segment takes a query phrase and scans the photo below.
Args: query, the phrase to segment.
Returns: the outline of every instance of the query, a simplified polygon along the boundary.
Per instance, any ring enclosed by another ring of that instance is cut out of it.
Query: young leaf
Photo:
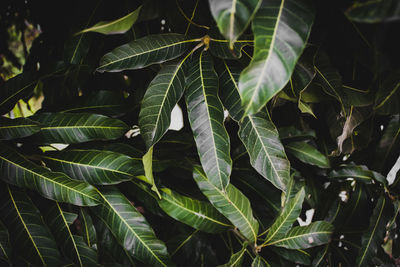
[[[39,166],[28,160],[22,155],[2,143],[0,149],[0,177],[8,183],[16,185],[20,187],[28,188],[34,190],[46,198],[62,202],[65,202],[80,206],[91,206],[99,204],[99,197],[94,187],[84,182],[73,180],[63,173],[51,172],[47,168]]]
[[[185,58],[171,62],[166,63],[150,84],[143,98],[139,118],[139,125],[142,136],[146,144],[147,148],[149,148],[158,142],[167,131],[171,122],[171,114],[172,110],[182,96],[185,88],[185,69],[187,65],[188,54]]]
[[[9,231],[11,243],[17,255],[29,263],[40,266],[62,266],[62,260],[53,236],[45,225],[42,219],[39,211],[34,205],[30,199],[25,193],[4,185],[2,183],[0,198],[1,196],[0,213],[1,217],[6,226]]]
[[[163,242],[157,239],[152,229],[145,219],[125,197],[120,191],[110,185],[99,190],[99,193],[103,201],[103,203],[97,207],[93,208],[93,210],[98,217],[106,224],[116,238],[118,242],[123,248],[132,253],[134,257],[148,265],[155,266],[168,266],[172,265],[166,247]]]
[[[44,125],[43,126],[40,131],[33,136],[36,141],[47,144],[54,143],[62,143],[66,144],[79,143],[94,140],[103,140],[116,139],[124,135],[129,128],[124,122],[116,119],[112,119],[102,115],[87,113],[79,113],[75,114],[63,113],[39,113],[41,114],[36,114],[30,118]]]
[[[9,140],[29,136],[39,131],[40,131],[40,127],[38,123],[33,121],[29,119],[23,118],[10,119],[5,117],[0,117],[0,140]]]
[[[285,145],[285,150],[289,153],[291,154],[304,163],[317,166],[321,168],[328,168],[330,167],[330,163],[328,157],[323,154],[316,149],[315,147],[308,144],[304,142],[292,142]]]
[[[135,11],[131,12],[125,16],[120,18],[113,21],[101,21],[89,28],[82,30],[76,34],[80,34],[88,32],[96,32],[104,34],[119,34],[124,33],[129,30],[132,26],[137,20],[142,6],[139,6]]]
[[[233,47],[233,44],[238,38],[246,29],[250,23],[259,7],[262,1],[263,0],[209,0],[210,7],[211,13],[214,18],[221,33],[230,43],[230,47]]]
[[[296,0],[275,0],[273,1],[263,1],[262,5],[256,14],[254,18],[252,26],[255,37],[255,45],[253,57],[248,67],[241,73],[239,81],[239,88],[242,99],[242,105],[244,109],[244,115],[252,114],[257,112],[276,94],[284,87],[291,77],[294,67],[304,48],[309,35],[313,21],[314,15],[309,1],[305,0],[300,2]]]
[[[82,180],[92,184],[98,185],[115,184],[134,178],[135,176],[144,174],[143,166],[140,160],[133,159],[123,154],[109,151],[73,149],[71,150],[65,150],[58,152],[47,152],[41,157],[49,168],[50,167],[54,171],[63,172],[72,178],[78,180]]]
[[[145,176],[145,181],[151,185],[152,185],[152,188],[151,189],[156,192],[159,197],[161,198],[160,194],[154,180],[153,173],[153,145],[143,157],[142,160],[144,168]]]
[[[282,144],[279,139],[278,131],[267,113],[261,111],[256,114],[247,116],[242,120],[244,121],[240,123],[239,136],[246,148],[250,156],[250,163],[260,174],[280,190],[285,191],[290,178],[289,174],[290,164],[287,158]]]
[[[330,237],[333,232],[333,226],[329,223],[322,221],[314,222],[307,226],[298,226],[293,228],[283,237],[274,241],[269,243],[268,246],[272,245],[289,249],[304,249],[328,243],[330,241]]]
[[[66,256],[70,259],[78,266],[84,267],[87,266],[97,266],[97,255],[94,249],[88,247],[81,236],[73,235],[70,226],[71,221],[68,218],[69,213],[63,211],[59,203],[55,202],[47,207],[47,211],[45,216],[45,220],[47,224],[52,232],[56,240],[62,249]],[[75,214],[74,218],[78,217]]]
[[[182,55],[189,47],[190,43],[196,42],[200,41],[198,39],[188,40],[185,35],[179,34],[172,33],[168,34],[150,35],[133,41],[129,43],[116,48],[112,51],[103,56],[97,69],[97,71],[102,72],[106,71],[113,72],[132,69],[138,69],[146,67],[153,64],[162,63],[169,60],[174,59]]]
[[[226,264],[220,265],[217,267],[241,267],[242,265],[242,264],[248,243],[246,242],[244,242],[242,246],[242,249],[235,253],[231,255],[230,259],[229,260]]]
[[[171,217],[192,227],[209,233],[216,233],[225,231],[232,227],[228,220],[217,211],[210,203],[197,200],[183,196],[164,187],[161,191],[162,198],[159,202],[160,207]]]
[[[218,85],[217,75],[214,70],[211,56],[206,51],[201,51],[200,55],[195,58],[188,73],[187,82],[188,85],[185,94],[190,124],[192,129],[201,163],[206,174],[209,179],[215,186],[221,190],[225,189],[229,183],[229,177],[231,173],[232,161],[229,154],[230,148],[230,142],[229,137],[223,123],[224,121],[223,107],[217,95]]]
[[[200,167],[195,166],[193,176],[198,186],[202,192],[209,200],[214,207],[222,214],[232,222],[249,241],[254,243],[257,239],[259,225],[257,221],[253,216],[253,213],[248,199],[237,188],[230,184],[227,187],[225,192],[221,190],[210,181]]]

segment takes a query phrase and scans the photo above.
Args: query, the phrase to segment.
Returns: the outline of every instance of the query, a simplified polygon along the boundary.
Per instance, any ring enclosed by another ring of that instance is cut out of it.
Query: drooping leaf
[[[129,30],[132,26],[137,20],[142,6],[139,6],[137,9],[122,17],[112,21],[101,21],[97,23],[91,27],[84,29],[76,34],[80,34],[88,32],[96,32],[104,34],[119,34],[124,33]]]
[[[255,46],[252,60],[249,66],[241,73],[239,81],[239,88],[245,115],[256,113],[276,94],[284,87],[291,77],[294,67],[304,48],[310,32],[313,21],[314,14],[309,1],[302,1],[290,0],[282,1],[264,1],[255,16],[253,22],[252,27],[255,37]]]
[[[29,119],[23,118],[10,119],[5,117],[0,117],[0,140],[9,140],[29,136],[39,131],[40,131],[40,127],[38,123],[33,121]]]
[[[263,111],[261,111],[256,114],[247,116],[240,125],[239,136],[246,148],[250,156],[250,163],[261,175],[282,191],[286,191],[286,186],[290,178],[289,173],[290,164],[287,158],[282,144],[279,139],[278,131],[267,113]]]
[[[256,256],[253,261],[251,267],[269,267],[270,265],[264,258],[259,255],[256,255]]]
[[[4,144],[0,144],[0,177],[8,183],[16,185],[20,187],[28,188],[36,191],[46,198],[69,203],[80,206],[91,206],[99,204],[99,197],[94,188],[94,187],[85,182],[73,180],[63,173],[53,172],[49,171],[46,167],[39,166],[28,160],[22,155]]]
[[[123,248],[132,253],[135,258],[151,266],[172,266],[166,247],[163,242],[156,238],[154,232],[146,220],[125,197],[115,188],[110,186],[99,189],[99,193],[102,199],[102,204],[97,207],[94,207],[93,210],[98,217],[106,224],[116,238],[118,242]]]
[[[114,72],[131,69],[138,69],[146,67],[153,64],[160,63],[176,58],[183,54],[189,47],[190,43],[196,42],[200,41],[198,39],[188,40],[185,35],[179,34],[171,33],[169,34],[150,35],[133,41],[129,43],[116,48],[112,51],[103,56],[97,69],[97,71],[102,72],[107,71]]]
[[[229,260],[226,264],[220,265],[217,267],[238,267],[242,266],[242,264],[245,254],[248,243],[246,242],[244,242],[241,249],[237,252],[231,255],[231,256]]]
[[[8,230],[7,229],[0,220],[0,259],[2,259],[7,262],[10,263],[11,255],[11,247]]]
[[[370,264],[372,259],[377,253],[378,249],[382,244],[386,229],[386,225],[390,218],[388,215],[389,204],[385,196],[381,196],[378,200],[373,212],[372,216],[370,218],[368,230],[362,235],[361,242],[361,248],[358,255],[356,262],[358,267],[363,266]]]
[[[97,243],[97,239],[96,230],[91,217],[86,209],[80,207],[79,211],[80,229],[81,236],[82,236],[84,241],[87,245],[89,247],[94,247]]]
[[[291,228],[293,224],[299,216],[302,209],[302,205],[305,197],[305,191],[303,187],[292,199],[288,200],[280,214],[276,219],[269,229],[269,230],[264,243],[267,244],[276,240],[278,240],[285,236],[286,234]]]
[[[160,207],[171,217],[196,229],[210,233],[216,233],[225,231],[232,227],[228,220],[217,211],[210,203],[186,197],[164,187],[161,191],[162,198],[159,202]]]
[[[374,180],[380,183],[387,184],[386,178],[382,175],[381,174],[374,171],[368,170],[367,166],[359,165],[341,165],[340,168],[331,171],[327,176],[328,178],[333,179],[342,179],[353,178],[356,180],[366,183],[370,183]]]
[[[353,21],[360,23],[375,23],[395,21],[400,19],[400,3],[395,0],[374,0],[376,1],[355,2],[345,13],[347,17]]]
[[[226,187],[225,192],[221,190],[210,181],[200,167],[195,166],[193,175],[196,182],[202,192],[209,200],[214,207],[222,214],[231,221],[233,225],[237,227],[244,236],[251,242],[256,242],[259,225],[257,221],[253,216],[253,213],[248,199],[237,188],[230,184]]]
[[[223,123],[224,119],[223,108],[217,94],[218,86],[217,74],[215,73],[211,56],[203,50],[193,61],[187,77],[187,88],[185,94],[188,111],[189,120],[193,133],[201,163],[206,174],[209,179],[215,186],[221,190],[225,189],[229,183],[229,178],[231,171],[232,161],[229,154],[230,148],[230,142],[229,137]]]
[[[209,0],[210,7],[211,13],[217,23],[217,25],[222,35],[230,42],[230,46],[232,47],[234,43],[238,38],[246,29],[250,23],[258,9],[262,1],[263,0]]]
[[[140,160],[133,159],[128,156],[118,153],[109,151],[93,150],[72,149],[55,152],[48,152],[43,155],[42,158],[48,167],[49,167],[54,171],[59,171],[64,173],[74,179],[85,181],[91,184],[97,185],[116,184],[134,178],[135,176],[144,174],[143,166]]]
[[[292,142],[285,145],[285,150],[289,153],[291,154],[304,163],[317,166],[321,168],[329,168],[330,164],[329,160],[326,155],[325,155],[320,152],[313,146],[307,143],[303,142]]]
[[[1,196],[0,213],[3,222],[9,231],[11,244],[17,256],[28,262],[40,266],[62,266],[62,261],[61,256],[57,248],[56,242],[48,229],[45,225],[42,219],[39,211],[34,205],[28,196],[23,192],[2,184],[0,198]]]
[[[219,81],[219,95],[224,106],[228,111],[231,117],[236,121],[240,121],[243,116],[243,110],[241,105],[241,101],[239,93],[238,84],[239,76],[242,69],[239,64],[233,61],[227,61],[223,60],[220,64],[218,64],[216,69],[218,73]]]
[[[328,243],[330,239],[334,227],[329,223],[322,221],[316,221],[307,226],[298,226],[293,228],[283,237],[274,241],[269,243],[268,245],[272,245],[289,249],[304,249]]]
[[[70,221],[68,218],[69,213],[63,211],[59,203],[55,201],[51,206],[47,206],[47,211],[45,215],[45,219],[58,244],[59,244],[66,256],[74,262],[78,266],[84,267],[85,266],[97,266],[97,256],[96,252],[85,243],[82,237],[73,234],[70,228]],[[74,217],[77,218],[76,214]]]
[[[398,71],[390,74],[388,78],[384,81],[376,93],[374,109],[380,114],[400,114],[400,78],[399,80],[400,71]],[[398,5],[399,18],[400,20],[400,3]]]
[[[172,110],[182,96],[185,88],[185,70],[187,67],[187,63],[188,55],[185,58],[171,62],[165,64],[157,75],[152,81],[147,89],[143,99],[139,116],[139,125],[142,136],[146,144],[147,148],[149,148],[158,142],[167,131],[170,126],[171,120],[171,114]]]
[[[128,130],[128,126],[123,122],[116,119],[112,119],[102,115],[87,113],[79,113],[75,114],[69,113],[39,113],[41,114],[36,114],[30,118],[42,124],[43,126],[40,131],[33,136],[36,141],[47,144],[54,143],[63,143],[67,144],[78,143],[94,140],[105,140],[116,139],[122,136]]]

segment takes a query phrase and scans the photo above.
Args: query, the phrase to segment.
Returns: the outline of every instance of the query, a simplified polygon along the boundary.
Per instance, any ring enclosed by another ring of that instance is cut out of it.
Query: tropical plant
[[[394,167],[400,151],[400,61],[398,32],[400,16],[400,2],[395,0],[359,1],[267,0],[163,0],[107,1],[92,0],[88,1],[2,1],[0,35],[1,42],[0,133],[0,259],[2,266],[155,266],[395,266],[400,263],[399,219],[400,203],[400,176]],[[180,112],[182,116],[182,129],[170,129]]]

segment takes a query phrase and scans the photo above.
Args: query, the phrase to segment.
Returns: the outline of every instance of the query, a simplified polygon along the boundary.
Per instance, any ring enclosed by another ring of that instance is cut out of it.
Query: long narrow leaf
[[[0,117],[0,140],[9,140],[29,136],[39,131],[40,131],[40,127],[38,123],[33,121],[29,119],[23,118],[10,119],[5,117]]]

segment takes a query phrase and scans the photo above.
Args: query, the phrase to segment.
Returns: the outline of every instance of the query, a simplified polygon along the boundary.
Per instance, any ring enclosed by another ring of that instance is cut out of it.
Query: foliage
[[[91,1],[2,1],[0,43],[1,61],[0,106],[0,261],[2,266],[262,266],[397,266],[400,261],[399,220],[400,202],[400,174],[392,170],[400,151],[400,67],[398,30],[400,3],[394,0],[366,1],[262,0],[166,0]],[[179,130],[170,130],[171,113],[176,106],[182,110],[183,127]]]

